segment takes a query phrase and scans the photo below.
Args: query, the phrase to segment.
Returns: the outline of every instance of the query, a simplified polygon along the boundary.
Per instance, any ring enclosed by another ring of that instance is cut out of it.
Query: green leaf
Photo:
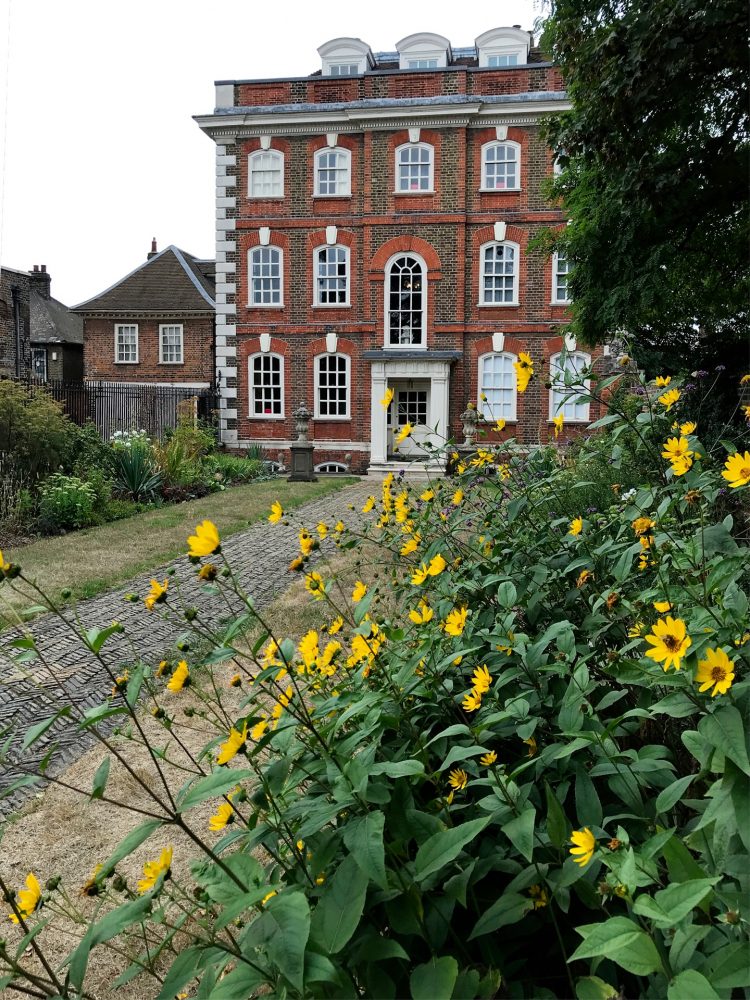
[[[127,709],[122,706],[112,706],[108,703],[93,707],[84,712],[84,716],[77,728],[81,730],[93,727],[100,722],[117,715],[122,715],[127,713]]]
[[[667,1000],[720,1000],[719,996],[705,977],[695,970],[691,969],[682,972],[669,984],[667,992]]]
[[[696,777],[695,775],[689,775],[675,781],[660,792],[656,800],[656,814],[668,811],[682,798],[687,789]]]
[[[186,811],[210,798],[222,796],[241,781],[253,776],[254,772],[249,769],[240,769],[218,768],[210,774],[200,779],[190,786],[183,796],[179,798],[177,804],[180,811]]]
[[[746,941],[730,944],[713,953],[707,964],[706,971],[711,983],[715,988],[725,990],[750,986],[750,962],[748,962],[747,947]]]
[[[597,976],[592,976],[579,979],[576,984],[576,996],[577,1000],[612,1000],[612,998],[619,996],[619,990],[607,983]]]
[[[108,754],[102,761],[95,773],[92,784],[92,790],[90,796],[91,800],[101,799],[105,790],[109,774],[110,766],[110,758]]]
[[[257,988],[268,981],[268,977],[263,975],[261,971],[243,962],[237,965],[235,969],[212,986],[210,993],[211,1000],[236,1000],[240,997],[250,997],[258,995]]]
[[[505,581],[498,586],[497,593],[497,599],[500,606],[506,609],[512,609],[517,600],[517,590],[513,583],[509,581]]]
[[[344,843],[360,868],[376,885],[386,889],[388,885],[385,867],[383,834],[385,817],[382,811],[375,810],[353,820],[345,827],[343,835]]]
[[[464,724],[453,724],[432,737],[425,745],[425,749],[438,740],[442,738],[447,738],[456,735],[471,735],[471,731],[469,727]]]
[[[687,914],[705,898],[720,877],[694,879],[678,884],[673,884],[655,894],[653,898],[641,893],[636,899],[632,910],[637,914],[648,917],[659,926],[673,926],[680,922]]]
[[[576,810],[579,826],[600,826],[602,822],[603,812],[600,800],[593,781],[584,767],[579,765],[576,769],[575,794]]]
[[[308,903],[303,893],[294,891],[285,891],[269,900],[263,918],[270,930],[265,946],[269,957],[283,974],[299,992],[303,993],[304,963],[304,955],[310,933],[311,917]]]
[[[151,907],[152,899],[151,892],[126,903],[105,915],[101,921],[90,926],[83,939],[70,958],[69,967],[70,984],[79,992],[81,991],[91,949],[98,944],[108,941],[133,925],[141,922]]]
[[[86,643],[93,653],[98,654],[106,641],[114,634],[121,633],[124,631],[123,627],[119,622],[115,622],[108,626],[100,629],[93,628],[86,631],[84,638]]]
[[[22,751],[27,749],[31,746],[46,732],[51,728],[58,719],[69,715],[71,710],[70,706],[66,706],[53,715],[27,729],[21,747]]]
[[[447,865],[457,857],[465,845],[475,838],[490,823],[490,816],[471,821],[452,828],[440,831],[429,838],[418,850],[415,862],[415,877],[417,881],[423,881],[430,875]]]
[[[725,705],[713,713],[704,717],[699,724],[698,728],[700,733],[716,748],[739,767],[743,773],[750,776],[750,762],[745,741],[745,733],[742,716],[737,708],[732,705]]]
[[[406,760],[402,761],[387,761],[375,764],[370,769],[370,775],[376,775],[385,774],[386,776],[394,778],[416,775],[424,773],[424,766],[422,762],[417,760]]]
[[[103,864],[99,874],[100,879],[108,877],[114,870],[117,864],[135,850],[163,825],[162,820],[147,820],[131,831],[120,843],[113,853]]]
[[[443,761],[438,769],[441,771],[447,770],[452,764],[488,752],[488,748],[474,744],[468,747],[454,746]]]
[[[369,880],[368,876],[359,866],[353,856],[349,855],[343,861],[328,884],[312,915],[311,932],[312,939],[328,955],[336,954],[346,945],[356,930],[362,917]]]
[[[643,976],[661,969],[661,961],[653,941],[632,921],[624,917],[612,917],[606,921],[577,927],[577,932],[584,936],[584,941],[569,958],[569,962],[586,958],[605,956],[633,974]]]
[[[458,965],[456,959],[451,956],[445,956],[438,958],[433,958],[428,962],[414,968],[410,977],[410,988],[412,1000],[450,1000],[458,974]]]
[[[185,948],[174,960],[162,985],[162,988],[156,1000],[173,1000],[177,992],[196,975],[204,948],[196,945]]]
[[[514,846],[529,862],[533,859],[534,828],[536,816],[536,811],[533,807],[526,810],[519,816],[502,825],[502,830]]]
[[[529,897],[513,892],[506,892],[479,918],[469,938],[471,940],[507,925],[517,923],[529,912],[533,909],[533,900]]]
[[[568,823],[561,805],[549,783],[545,781],[545,787],[547,806],[547,832],[551,843],[558,848],[562,847],[567,838],[568,827]]]

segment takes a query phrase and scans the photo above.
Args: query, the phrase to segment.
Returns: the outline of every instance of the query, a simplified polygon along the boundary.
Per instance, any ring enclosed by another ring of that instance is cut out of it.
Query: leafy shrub
[[[56,473],[49,476],[42,485],[39,492],[39,520],[43,530],[77,529],[93,523],[94,508],[96,493],[93,487],[80,478]]]
[[[179,442],[188,460],[194,461],[202,458],[216,449],[216,431],[211,426],[190,420],[181,420],[176,428],[168,430],[165,436],[165,443]]]
[[[113,450],[114,482],[116,490],[133,500],[143,502],[152,500],[161,487],[162,475],[155,463],[151,446],[147,439],[130,438],[129,440],[117,443]]]
[[[66,465],[74,474],[89,480],[93,469],[105,476],[111,478],[113,470],[113,451],[111,445],[101,439],[98,427],[90,421],[81,426],[73,425],[73,433],[71,437],[71,451]]]
[[[147,509],[148,505],[130,500],[118,498],[111,498],[107,503],[102,513],[102,522],[109,522],[130,517],[142,512]]]
[[[267,475],[265,461],[253,458],[247,458],[226,453],[217,453],[206,460],[207,469],[215,476],[220,476],[222,481],[230,483],[247,482]]]
[[[0,453],[8,461],[12,462],[18,471],[31,479],[43,476],[49,471],[64,465],[71,451],[75,435],[75,429],[63,412],[61,406],[41,387],[25,387],[12,381],[3,379],[0,383]]]

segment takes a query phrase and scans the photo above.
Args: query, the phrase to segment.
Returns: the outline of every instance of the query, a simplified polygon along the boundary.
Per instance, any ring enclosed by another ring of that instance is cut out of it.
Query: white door
[[[388,451],[396,457],[419,459],[426,459],[429,454],[420,444],[430,435],[430,380],[410,380],[406,382],[397,382],[391,383],[394,393],[394,398],[389,409],[388,444]],[[398,445],[394,444],[398,434],[408,422],[413,428],[411,435]]]

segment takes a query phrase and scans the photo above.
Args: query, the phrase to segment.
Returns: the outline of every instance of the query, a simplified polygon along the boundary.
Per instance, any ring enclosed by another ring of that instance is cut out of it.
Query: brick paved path
[[[228,538],[221,548],[236,574],[259,608],[266,606],[294,580],[287,565],[299,552],[297,525],[301,523],[312,529],[321,519],[331,524],[340,518],[351,525],[354,515],[349,505],[354,505],[357,516],[366,497],[378,486],[365,480],[297,507],[291,513],[294,523],[271,525],[264,521]],[[129,664],[141,658],[152,662],[168,650],[187,628],[144,610],[143,603],[128,603],[123,597],[130,592],[145,596],[152,576],[162,581],[166,567],[136,577],[120,588],[78,605],[79,619],[84,628],[100,628],[119,620],[125,627],[125,632],[110,638],[103,649],[109,664]],[[14,745],[5,764],[0,763],[0,790],[9,786],[21,773],[13,767],[14,753],[28,727],[51,716],[61,707],[59,685],[39,662],[20,666],[10,659],[10,643],[21,634],[17,629],[0,633],[0,736],[7,725],[13,725]],[[79,639],[54,615],[44,615],[31,623],[29,627],[48,663],[52,663],[57,680],[65,683],[71,701],[84,711],[102,702],[110,692],[111,681],[96,659],[84,649]],[[90,747],[94,737],[79,731],[75,721],[62,718],[24,756],[24,763],[38,762],[55,743],[58,747],[49,773],[55,774]],[[178,582],[184,602],[199,609],[201,622],[217,622],[227,616],[227,607],[203,594],[194,568],[184,556],[169,564],[176,572],[169,585],[172,592]],[[18,807],[23,799],[41,786],[21,789],[0,801],[0,817]],[[323,542],[323,551],[334,551],[331,541]]]

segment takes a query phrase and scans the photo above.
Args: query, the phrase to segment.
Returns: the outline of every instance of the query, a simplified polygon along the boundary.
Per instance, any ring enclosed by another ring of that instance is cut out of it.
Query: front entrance
[[[420,444],[430,435],[430,380],[415,380],[400,382],[391,382],[390,387],[394,392],[394,397],[388,411],[388,455],[405,459],[424,459],[428,454]],[[408,422],[413,428],[411,435],[397,446],[395,442],[399,433]]]

